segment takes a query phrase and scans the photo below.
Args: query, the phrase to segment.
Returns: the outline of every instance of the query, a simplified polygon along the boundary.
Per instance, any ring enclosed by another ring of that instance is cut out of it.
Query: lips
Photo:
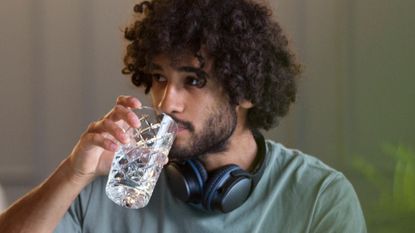
[[[177,133],[187,130],[191,132],[195,131],[193,126],[190,122],[182,120],[179,119],[174,116],[170,116],[176,121],[178,128],[177,132],[179,132]]]
[[[184,125],[179,123],[178,125],[177,132],[178,133],[182,132],[186,130],[189,130],[188,127],[187,127]]]

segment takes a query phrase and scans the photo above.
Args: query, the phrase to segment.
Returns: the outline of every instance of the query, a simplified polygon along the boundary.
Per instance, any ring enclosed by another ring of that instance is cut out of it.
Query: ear
[[[249,109],[253,107],[253,106],[252,102],[244,99],[245,100],[240,101],[239,104],[240,107],[245,109]]]

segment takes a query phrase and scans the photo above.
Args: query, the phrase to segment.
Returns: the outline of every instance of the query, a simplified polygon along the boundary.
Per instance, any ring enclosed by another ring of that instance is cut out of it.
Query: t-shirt
[[[270,232],[287,233],[335,233],[362,233],[366,232],[365,220],[356,194],[351,184],[343,174],[329,167],[314,157],[305,154],[300,151],[286,148],[280,144],[267,139],[266,144],[265,170],[261,178],[247,200],[238,208],[228,213],[208,212],[179,200],[174,197],[168,187],[165,172],[161,174],[148,205],[141,209],[129,209],[118,206],[106,197],[105,188],[107,177],[98,178],[83,190],[73,203],[56,229],[55,233],[81,233],[134,233],[139,232],[148,233],[152,232],[163,233],[218,233],[222,232],[249,233],[266,233]]]

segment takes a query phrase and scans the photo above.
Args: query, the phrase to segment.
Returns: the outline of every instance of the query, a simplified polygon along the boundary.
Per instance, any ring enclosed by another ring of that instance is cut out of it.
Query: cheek
[[[153,106],[157,106],[157,105],[161,100],[162,96],[161,93],[160,95],[161,91],[157,89],[159,88],[152,87],[150,91],[151,98],[152,100]]]
[[[211,119],[212,115],[216,115],[220,107],[215,105],[214,102],[201,102],[193,101],[193,103],[191,104],[197,105],[192,108],[196,110],[193,115],[193,119],[192,121],[195,128],[195,133],[200,133],[206,130],[210,127],[215,127],[215,125],[212,125],[210,121],[209,120]]]

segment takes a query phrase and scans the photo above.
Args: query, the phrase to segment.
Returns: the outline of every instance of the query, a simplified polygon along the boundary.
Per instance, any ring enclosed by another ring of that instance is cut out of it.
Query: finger
[[[108,151],[115,152],[117,151],[118,147],[117,143],[116,143],[110,139],[101,134],[97,133],[88,133],[84,135],[85,139],[85,140],[89,145],[93,145],[98,146]]]
[[[137,128],[140,126],[140,122],[137,116],[132,110],[125,107],[121,105],[116,105],[113,109],[113,110],[108,113],[104,119],[107,118],[112,120],[116,122],[123,120],[132,127]]]
[[[142,105],[140,101],[136,98],[132,96],[127,96],[123,95],[118,97],[116,101],[117,106],[118,105],[122,105],[126,107],[135,109],[141,107]]]
[[[125,144],[129,142],[128,138],[123,129],[120,128],[118,124],[117,124],[113,121],[109,119],[103,119],[97,126],[95,130],[96,130],[96,133],[105,133],[110,135],[116,140],[122,143],[123,144]],[[103,135],[104,137],[106,136],[104,135]],[[107,139],[109,138],[107,137],[106,137]]]
[[[86,135],[91,134],[99,134],[103,137],[113,141],[118,141],[122,143],[128,143],[128,138],[124,132],[124,131],[118,124],[107,118],[105,118],[97,122],[93,122],[89,125],[87,130],[85,133]]]

